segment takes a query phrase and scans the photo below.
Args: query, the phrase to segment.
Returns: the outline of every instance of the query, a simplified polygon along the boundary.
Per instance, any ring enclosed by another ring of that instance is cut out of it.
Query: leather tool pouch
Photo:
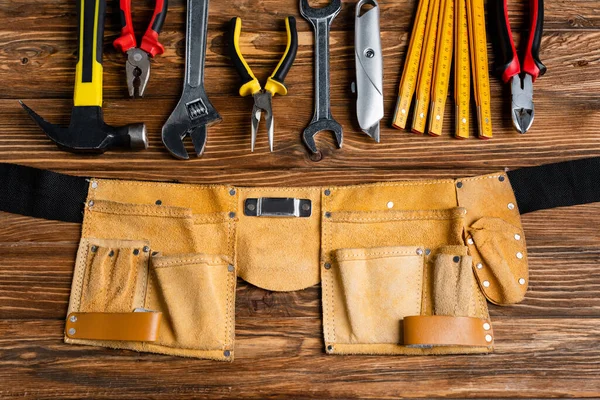
[[[323,196],[322,241],[322,288],[324,332],[327,352],[342,354],[427,354],[482,353],[491,351],[493,339],[484,293],[496,303],[503,304],[520,300],[515,293],[515,286],[523,286],[515,275],[521,276],[526,264],[522,234],[510,187],[503,174],[454,181],[450,180],[381,184],[326,189]]]
[[[234,314],[236,274],[234,269],[235,219],[236,199],[227,187],[192,187],[184,185],[96,180],[91,183],[84,219],[82,239],[79,247],[65,336],[67,342],[97,345],[185,356],[229,360],[233,358]]]
[[[323,330],[328,354],[433,354],[484,353],[492,350],[493,336],[485,298],[497,304],[509,304],[522,300],[528,283],[525,243],[516,202],[505,173],[455,180],[436,180],[322,188],[237,188],[229,186],[206,186],[128,181],[94,180],[90,183],[65,332],[67,342],[222,360],[233,360],[235,288],[237,275],[260,288],[279,291],[299,290],[322,282]]]

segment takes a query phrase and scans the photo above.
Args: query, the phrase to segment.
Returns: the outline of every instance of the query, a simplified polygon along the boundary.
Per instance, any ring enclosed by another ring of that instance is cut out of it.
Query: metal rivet
[[[146,253],[150,251],[150,247],[148,246],[144,246],[143,249],[144,252]]]
[[[517,252],[516,255],[517,258],[519,259],[523,259],[524,256],[523,255],[521,252]]]
[[[236,214],[235,212],[230,212],[229,214],[229,218],[235,218]]]
[[[515,207],[514,203],[508,203],[508,205],[507,206],[509,210],[513,210]]]
[[[514,237],[516,241],[517,239],[517,241],[521,239],[521,236],[519,234],[515,234]]]
[[[77,322],[77,317],[74,315],[73,315],[69,318],[70,322],[74,323]]]
[[[230,264],[229,266],[228,264],[228,270],[229,272],[233,272],[235,268],[234,267],[234,266]]]
[[[68,331],[68,334],[72,336],[76,333],[76,330],[74,328],[70,328]]]
[[[493,339],[491,335],[487,334],[485,337],[486,342],[488,342],[488,343],[492,341],[492,339]]]
[[[498,179],[501,183],[502,182],[505,180],[505,177],[501,175],[501,176],[498,177]]]
[[[430,249],[425,249],[425,253],[427,256],[430,255],[431,251]]]
[[[95,204],[93,200],[90,200],[88,204],[89,207],[91,207]]]
[[[162,201],[160,200],[156,200],[155,204],[158,205],[162,205]]]
[[[139,256],[139,251],[140,253],[139,249],[134,249],[133,252],[133,254],[137,256],[138,254]]]
[[[490,324],[486,322],[486,323],[483,324],[483,328],[485,331],[489,331],[491,328]]]
[[[394,207],[394,203],[391,201],[390,200],[387,204],[387,208],[388,208],[390,209]]]
[[[486,288],[490,286],[490,282],[486,280],[487,281],[483,281],[483,286],[486,287]]]
[[[526,281],[524,278],[520,278],[518,282],[519,282],[519,284],[523,285],[527,282]]]
[[[482,263],[477,263],[476,266],[477,269],[482,269],[483,267]]]
[[[470,237],[467,241],[467,242],[469,245],[473,245],[474,243],[473,239],[471,238]]]
[[[331,212],[325,212],[325,216],[326,218],[330,218],[331,216]]]
[[[420,248],[419,247],[416,251],[416,254],[420,256],[421,255],[423,255],[423,250]]]
[[[230,195],[233,196],[236,194],[236,190],[235,189],[231,189],[229,192]]]
[[[331,263],[328,263],[328,262],[324,264],[324,268],[328,270],[331,268]]]
[[[108,255],[110,256],[108,257],[113,257],[115,253],[114,250],[111,250]]]
[[[329,352],[333,351],[333,347],[332,345],[328,345],[327,347],[327,351],[329,351]]]
[[[96,252],[98,249],[98,247],[94,245],[91,247],[91,251],[94,252]]]
[[[439,116],[438,114],[436,117],[436,121],[437,119],[439,121],[441,118],[440,114]]]
[[[94,189],[96,189],[98,187],[98,183],[96,181],[92,181],[91,183],[91,187]]]
[[[229,350],[225,350],[223,353],[224,356],[226,357],[230,357],[231,353]]]
[[[373,49],[369,48],[365,50],[365,56],[368,58],[373,58],[375,54],[375,51]]]
[[[463,184],[462,182],[457,182],[456,185],[457,188],[462,188]]]
[[[459,256],[455,256],[454,258],[453,256],[453,262],[457,263],[460,262],[460,258]]]
[[[401,112],[403,114],[407,113],[406,112],[406,109],[402,109]]]
[[[464,124],[467,122],[466,118],[463,118],[462,121],[463,125]]]
[[[247,209],[251,211],[254,211],[256,208],[255,204],[251,203],[247,205]]]
[[[310,205],[306,203],[302,205],[302,210],[306,211],[310,210]]]
[[[327,189],[324,191],[324,195],[326,196],[330,196],[331,192],[329,189]]]
[[[424,118],[424,113],[420,113],[419,116],[420,118]]]

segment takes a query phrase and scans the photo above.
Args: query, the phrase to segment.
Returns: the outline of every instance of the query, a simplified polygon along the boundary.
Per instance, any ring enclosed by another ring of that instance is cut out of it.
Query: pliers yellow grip
[[[284,80],[290,69],[296,56],[298,44],[296,22],[294,17],[290,16],[285,19],[287,38],[287,45],[284,54],[263,88],[242,55],[239,43],[241,32],[242,20],[238,17],[232,18],[230,27],[229,44],[229,50],[232,61],[241,79],[241,85],[239,91],[240,96],[244,97],[251,95],[254,97],[254,105],[252,113],[252,125],[251,148],[253,152],[255,144],[257,131],[262,112],[265,112],[265,119],[267,128],[270,150],[273,151],[273,131],[272,98],[275,94],[286,95],[288,90],[284,83]]]
[[[253,95],[263,90],[260,83],[245,60],[240,49],[239,39],[241,34],[242,20],[238,16],[231,19],[230,34],[229,36],[230,40],[229,46],[230,56],[235,67],[242,80],[242,84],[239,90],[239,94],[244,97],[249,95]],[[296,21],[293,15],[285,18],[287,37],[287,47],[281,59],[272,74],[267,80],[264,90],[271,93],[273,95],[278,94],[283,95],[287,95],[287,88],[283,82],[292,65],[296,56],[298,44]]]

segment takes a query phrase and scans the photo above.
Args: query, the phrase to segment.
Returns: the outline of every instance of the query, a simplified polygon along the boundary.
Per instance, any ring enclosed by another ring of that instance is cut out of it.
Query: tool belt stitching
[[[335,257],[339,260],[350,260],[355,258],[356,257],[361,257],[361,259],[364,257],[375,256],[375,257],[379,256],[396,255],[414,255],[416,256],[415,252],[411,251],[392,251],[388,252],[366,252],[362,254],[346,254],[342,256]]]
[[[343,217],[339,217],[336,219],[331,221],[332,223],[341,222],[387,222],[401,220],[448,220],[461,219],[462,215],[444,217],[442,216],[437,217],[433,216],[415,217],[410,217],[402,218],[404,217],[390,218],[384,218],[386,217],[378,218],[361,218]],[[332,214],[332,218],[333,218],[335,214]]]
[[[436,185],[441,184],[454,183],[456,179],[446,179],[431,180],[403,182],[401,181],[395,182],[379,182],[356,185],[331,186],[332,189],[338,190],[371,187],[387,187],[410,186],[415,186]]]
[[[188,258],[179,260],[169,261],[154,261],[153,265],[155,269],[160,268],[169,267],[174,265],[179,266],[189,265],[202,264],[212,266],[224,266],[229,263],[225,260],[217,261],[219,260],[210,260],[210,257],[196,257],[194,258]]]
[[[504,176],[504,174],[500,174],[496,175],[488,175],[473,177],[464,178],[456,179],[456,181],[472,181],[488,179],[496,179],[502,176]]]
[[[108,214],[139,216],[161,217],[182,218],[190,218],[192,215],[190,209],[182,207],[176,207],[166,206],[158,208],[157,206],[146,205],[142,204],[122,204],[112,203],[110,206],[96,203],[93,206],[88,203],[87,208],[90,212],[98,212]]]

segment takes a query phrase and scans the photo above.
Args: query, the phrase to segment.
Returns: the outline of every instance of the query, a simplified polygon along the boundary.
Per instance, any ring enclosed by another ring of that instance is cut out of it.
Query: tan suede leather
[[[405,346],[403,320],[413,316],[469,317],[489,322],[485,297],[499,304],[520,301],[527,287],[527,265],[525,244],[514,196],[505,173],[470,178],[386,183],[338,187],[258,188],[91,179],[68,313],[130,313],[139,308],[163,315],[155,342],[80,338],[65,334],[65,342],[222,360],[233,360],[235,287],[236,275],[264,289],[280,291],[300,290],[321,282],[324,336],[328,354],[439,354],[484,353],[493,350],[489,342],[466,346],[459,343],[417,347]],[[260,217],[244,215],[246,199],[268,197],[310,199],[313,213],[310,217]]]
[[[101,340],[126,341],[139,341],[144,342],[157,340],[162,313],[158,312],[137,312],[123,313],[107,312],[105,313],[72,313],[68,315],[65,330],[65,335],[70,338]]]

